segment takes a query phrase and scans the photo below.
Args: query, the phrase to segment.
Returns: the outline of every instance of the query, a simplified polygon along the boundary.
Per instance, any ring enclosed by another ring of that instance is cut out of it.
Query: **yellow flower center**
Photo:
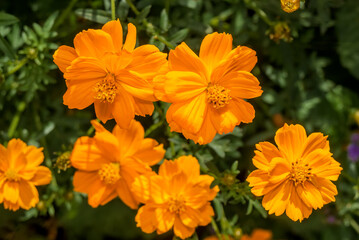
[[[110,163],[108,164],[104,164],[102,167],[98,172],[99,175],[101,180],[106,184],[107,184],[111,185],[116,183],[120,178],[120,165],[117,163]]]
[[[20,177],[17,171],[11,168],[9,169],[5,172],[5,176],[7,180],[12,181],[19,181]]]
[[[176,197],[172,197],[170,198],[168,204],[169,202],[169,211],[172,213],[176,213],[178,214],[184,211],[185,209],[185,201],[183,197],[182,196],[178,196]]]
[[[94,89],[95,93],[96,93],[95,98],[96,99],[100,100],[101,102],[105,102],[112,103],[114,100],[117,92],[116,79],[113,73],[108,73],[104,79],[97,83]]]
[[[230,90],[218,85],[214,85],[210,84],[207,89],[207,97],[208,103],[212,104],[212,106],[216,109],[222,108],[223,107],[227,104],[229,104],[229,101],[232,99],[229,93],[231,91]]]
[[[299,183],[303,184],[306,181],[311,177],[311,168],[308,167],[308,163],[303,165],[300,160],[299,162],[298,159],[296,162],[292,162],[291,166],[291,170],[289,175],[289,179],[293,181],[294,181],[295,185],[299,184]]]
[[[300,0],[281,0],[281,4],[282,8],[284,11],[289,13],[292,12],[297,11],[295,10],[299,9],[300,5]]]

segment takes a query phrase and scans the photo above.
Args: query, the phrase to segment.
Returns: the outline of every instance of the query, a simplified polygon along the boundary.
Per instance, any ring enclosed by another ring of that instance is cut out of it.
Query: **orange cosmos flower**
[[[300,0],[281,0],[281,6],[282,10],[288,13],[294,12],[295,11],[299,9],[300,5]]]
[[[254,229],[251,235],[252,236],[246,235],[246,234],[241,237],[240,240],[271,240],[272,238],[272,232],[268,230],[257,228],[259,229]]]
[[[4,208],[15,211],[21,208],[28,210],[36,205],[39,201],[39,195],[35,186],[49,184],[51,180],[51,172],[46,166],[38,166],[44,161],[44,156],[42,152],[42,148],[37,148],[34,146],[27,146],[24,142],[19,139],[13,139],[8,142],[7,149],[0,143],[0,203],[4,202]]]
[[[159,175],[141,176],[134,181],[132,188],[140,200],[144,205],[139,209],[135,219],[138,226],[146,233],[150,233],[156,230],[159,235],[168,231],[173,227],[175,235],[183,239],[191,236],[194,232],[197,226],[205,226],[211,222],[211,217],[214,213],[209,201],[213,200],[219,190],[217,186],[211,189],[210,186],[214,178],[208,175],[200,175],[200,167],[196,158],[189,156],[183,156],[174,161],[167,160],[159,167]]]
[[[165,152],[161,143],[160,146],[154,139],[144,138],[144,130],[139,122],[133,120],[128,129],[122,129],[117,126],[114,127],[112,134],[96,121],[91,122],[96,130],[96,135],[92,138],[85,136],[78,139],[75,144],[70,159],[73,166],[79,170],[75,172],[73,182],[75,191],[88,194],[88,202],[93,207],[97,207],[106,203],[119,196],[124,203],[133,209],[137,208],[139,203],[132,193],[130,187],[135,177],[144,174],[151,173],[150,165],[154,165],[162,159]]]
[[[107,120],[114,118],[119,126],[127,129],[135,115],[143,116],[147,114],[152,114],[154,108],[152,102],[157,100],[153,95],[152,78],[159,72],[165,69],[167,65],[166,54],[162,53],[153,45],[145,45],[135,48],[136,40],[136,29],[134,25],[128,23],[128,32],[125,43],[123,44],[123,36],[121,22],[119,20],[106,23],[101,30],[90,29],[77,34],[74,40],[74,48],[66,46],[60,46],[54,54],[54,61],[63,73],[66,80],[67,90],[63,98],[65,104],[71,109],[75,108],[79,109],[83,109],[94,103],[96,115],[104,124]]]
[[[172,103],[167,112],[167,119],[172,131],[182,132],[185,137],[191,139],[200,144],[205,144],[211,142],[216,133],[228,133],[233,131],[234,127],[242,122],[247,123],[252,122],[255,115],[254,107],[243,99],[256,98],[261,95],[262,91],[257,78],[250,73],[257,61],[256,52],[249,48],[240,46],[232,50],[232,36],[228,34],[213,33],[206,36],[201,45],[199,57],[184,43],[181,43],[175,50],[171,50],[169,56],[169,71],[166,75],[160,76],[155,79],[156,85],[156,95],[160,100]]]
[[[287,216],[294,221],[301,221],[305,218],[308,218],[313,209],[321,208],[323,205],[335,200],[334,196],[338,193],[335,185],[330,181],[336,181],[342,169],[339,163],[332,158],[327,137],[324,137],[322,133],[312,133],[307,137],[305,129],[300,125],[285,125],[278,130],[275,136],[275,141],[279,148],[268,142],[262,142],[256,145],[255,155],[253,159],[253,164],[259,169],[254,171],[248,176],[247,180],[253,188],[251,190],[254,195],[259,196],[264,195],[262,204],[269,213],[278,216],[286,212]]]

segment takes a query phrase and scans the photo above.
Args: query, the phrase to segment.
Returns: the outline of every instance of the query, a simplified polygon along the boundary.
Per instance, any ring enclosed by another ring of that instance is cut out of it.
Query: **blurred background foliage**
[[[196,145],[179,134],[170,132],[165,121],[165,114],[168,104],[159,102],[155,103],[156,109],[152,117],[138,118],[145,128],[147,137],[152,137],[164,144],[167,150],[166,159],[173,159],[179,156],[191,154],[199,159],[202,172],[214,176],[221,192],[213,203],[216,213],[212,226],[198,228],[195,240],[214,234],[214,228],[239,240],[241,233],[249,233],[255,228],[271,229],[274,239],[359,239],[359,189],[358,164],[347,157],[347,149],[351,135],[359,130],[359,2],[355,0],[302,0],[300,10],[290,14],[281,9],[280,0],[117,0],[115,12],[125,27],[128,22],[134,23],[138,31],[138,45],[150,43],[167,52],[184,40],[197,54],[204,35],[215,31],[231,33],[234,39],[234,46],[243,45],[253,48],[258,54],[258,63],[253,72],[259,79],[264,92],[261,97],[250,101],[256,109],[256,117],[252,124],[242,124],[230,134],[216,136],[213,142],[205,146]],[[69,109],[61,103],[66,87],[62,74],[52,62],[52,54],[59,45],[72,45],[72,40],[77,33],[87,28],[98,28],[111,19],[111,0],[22,0],[22,1],[0,1],[0,144],[6,144],[12,137],[20,138],[29,144],[44,147],[45,164],[52,169],[54,178],[49,186],[40,187],[40,201],[36,208],[26,211],[9,212],[0,206],[0,239],[172,239],[171,232],[160,236],[144,234],[135,225],[134,218],[136,211],[131,210],[117,199],[102,207],[94,209],[88,206],[86,196],[73,192],[72,182],[73,170],[68,163],[68,156],[76,139],[81,136],[91,134],[90,120],[95,118],[93,106],[82,111]],[[314,211],[310,218],[301,223],[293,222],[285,216],[268,216],[258,199],[251,194],[245,179],[254,168],[251,159],[254,155],[254,145],[261,141],[273,141],[275,131],[285,123],[303,124],[308,132],[320,131],[329,137],[332,152],[344,169],[336,184],[339,192],[336,202],[326,205],[323,209]],[[115,121],[110,121],[105,127],[112,129]]]

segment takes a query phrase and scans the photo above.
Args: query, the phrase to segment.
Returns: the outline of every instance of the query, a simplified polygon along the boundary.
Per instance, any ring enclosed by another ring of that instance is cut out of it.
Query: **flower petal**
[[[183,135],[188,139],[192,139],[195,143],[204,144],[210,143],[212,141],[216,134],[217,133],[215,128],[213,125],[207,110],[206,116],[205,114],[204,118],[203,123],[200,129],[197,133],[192,133],[185,130],[182,131]],[[171,125],[171,123],[170,126],[172,131],[178,131],[176,130]]]
[[[19,186],[19,204],[21,207],[22,208],[27,210],[36,205],[39,201],[39,197],[38,192],[35,186],[32,184],[26,181],[20,181]]]
[[[59,68],[64,74],[66,70],[66,68],[70,66],[72,61],[78,57],[78,56],[74,48],[68,46],[62,45],[56,50],[53,56],[54,60],[53,59],[54,62]]]
[[[290,196],[286,209],[286,214],[291,220],[295,221],[299,220],[301,222],[304,218],[308,218],[309,216],[312,212],[312,208],[307,206],[301,199],[298,194],[295,187],[291,188]]]
[[[117,184],[117,188],[116,189],[119,196],[122,201],[128,206],[132,209],[137,209],[139,203],[134,197],[126,181],[122,179],[120,179]]]
[[[185,239],[190,237],[195,232],[195,228],[188,227],[182,223],[181,219],[177,216],[175,217],[174,228],[174,234],[182,239]]]
[[[155,213],[157,221],[157,230],[161,232],[166,232],[170,230],[173,226],[175,219],[175,214],[170,212],[168,209],[159,207],[155,209]]]
[[[206,81],[197,74],[193,72],[179,71],[172,71],[167,73],[165,77],[167,82],[164,83],[163,90],[169,102],[180,102],[188,100],[199,95],[205,91],[207,87]]]
[[[309,207],[311,207],[315,209],[323,207],[324,200],[323,202],[322,196],[320,192],[311,182],[307,181],[302,185],[303,184],[298,184],[296,188],[298,194],[302,201]]]
[[[122,89],[116,96],[116,97],[113,103],[113,108],[112,114],[115,119],[117,124],[122,128],[123,128],[127,129],[130,125],[131,121],[133,120],[135,116],[134,101],[132,96]]]
[[[248,72],[243,71],[239,71],[235,72],[232,72],[228,74],[227,74],[222,78],[214,82],[230,90],[230,94],[232,97],[236,97],[244,99],[249,99],[261,96],[262,92],[258,79],[250,73]]]
[[[15,204],[18,202],[19,198],[19,182],[11,181],[5,181],[4,186],[4,190],[3,194],[4,196],[4,200],[6,200],[10,202],[11,203]]]
[[[258,150],[255,150],[255,155],[252,160],[253,160],[253,164],[259,169],[265,170],[269,170],[269,164],[273,158],[277,157],[281,157],[281,155],[278,149],[272,143],[268,142],[261,142],[255,145]]]
[[[288,203],[291,196],[291,189],[294,188],[293,184],[291,181],[287,181],[281,184],[280,184],[275,188],[271,191],[264,195],[262,202],[263,207],[267,210],[269,210],[269,214],[273,214],[273,213],[277,216],[283,214],[286,209]]]
[[[134,101],[134,104],[135,114],[141,116],[152,115],[152,114],[154,110],[154,106],[152,102],[153,101],[147,101],[139,99],[135,97],[133,97]]]
[[[143,139],[139,148],[133,156],[135,158],[151,166],[158,163],[159,162],[163,159],[165,152],[164,147],[163,149],[163,144],[159,144],[156,140],[148,138],[144,139],[144,141]]]
[[[135,218],[136,224],[137,222],[137,227],[140,227],[143,232],[147,233],[151,233],[156,230],[156,227],[158,223],[156,217],[155,212],[155,208],[152,208],[146,205],[144,205],[139,209]]]
[[[31,184],[32,183],[36,186],[41,185],[45,185],[50,183],[52,178],[50,169],[44,166],[40,166],[36,168],[36,171],[34,176],[31,180]]]
[[[89,29],[89,30],[78,33],[74,39],[74,44],[76,52],[78,56],[85,57],[93,57],[98,59],[102,58],[104,54],[109,53],[115,52],[115,48],[110,34],[106,33],[105,31],[99,30]]]
[[[169,67],[170,71],[184,71],[193,72],[197,74],[202,78],[207,80],[208,83],[209,78],[208,76],[207,69],[202,60],[183,42],[174,49],[176,50],[171,50],[169,54]]]
[[[129,23],[128,26],[128,31],[125,42],[123,46],[123,49],[129,51],[127,52],[132,52],[134,50],[136,43],[136,27],[131,23]]]
[[[103,31],[107,33],[111,36],[114,48],[116,52],[120,52],[122,51],[123,35],[123,30],[121,24],[121,23],[118,19],[116,20],[110,21],[105,24],[102,28]]]
[[[298,125],[300,124],[293,125],[289,125],[289,126],[286,124],[276,132],[275,139],[276,144],[277,144],[280,151],[289,161],[294,162],[300,158],[304,144],[307,138],[306,132],[302,125]]]
[[[317,149],[323,149],[329,151],[330,151],[329,146],[329,141],[327,140],[327,136],[323,136],[323,134],[321,133],[316,132],[309,135],[304,144],[302,156],[305,157],[312,152]]]
[[[170,117],[172,121],[173,121],[177,124],[182,128],[189,132],[195,133],[199,131],[202,126],[207,109],[206,96],[207,94],[203,93],[191,99],[184,102],[176,103],[171,105],[167,111],[167,115],[171,115]],[[169,119],[167,116],[167,121],[170,122]]]
[[[106,123],[108,120],[113,119],[113,114],[112,116],[113,108],[113,103],[106,102],[102,102],[98,100],[95,100],[94,103],[94,107],[96,115],[96,117],[102,121],[104,123]]]
[[[102,63],[97,60],[93,58],[86,58],[80,57],[73,61],[72,65],[68,67],[64,75],[67,80],[67,85],[68,89],[63,98],[64,100],[64,104],[71,108],[83,109],[87,107],[93,103],[95,99],[95,89],[96,84],[105,78],[107,73],[106,74],[105,68]]]
[[[225,57],[232,49],[232,43],[233,39],[231,34],[221,33],[220,34],[216,32],[215,33],[209,34],[204,38],[201,44],[199,56],[208,67],[208,68],[211,72]]]

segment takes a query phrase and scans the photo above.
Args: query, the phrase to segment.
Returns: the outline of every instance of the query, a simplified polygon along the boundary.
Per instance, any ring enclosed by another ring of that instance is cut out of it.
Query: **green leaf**
[[[117,16],[118,16],[121,21],[122,19],[122,21],[126,19],[129,11],[129,6],[126,1],[127,0],[121,0],[119,4],[118,3],[117,12]]]
[[[0,50],[3,51],[6,56],[11,59],[15,59],[16,57],[14,50],[12,48],[6,39],[4,39],[0,34]]]
[[[189,32],[189,29],[187,28],[183,28],[185,29],[182,29],[176,32],[176,33],[169,37],[169,41],[176,44],[177,43],[183,41],[187,36]]]
[[[137,17],[136,19],[138,22],[142,22],[148,15],[150,12],[152,5],[148,5],[150,6],[146,6],[140,13]]]
[[[167,32],[169,28],[169,26],[170,26],[168,17],[167,12],[164,8],[161,12],[160,19],[160,28],[165,32]]]
[[[51,30],[54,24],[56,19],[57,19],[58,13],[58,11],[55,12],[48,17],[43,26],[43,31],[48,32]]]
[[[10,14],[4,12],[0,12],[0,26],[2,26],[11,25],[16,23],[19,22],[19,19],[16,17]]]
[[[359,6],[357,0],[352,0],[342,8],[339,12],[337,16],[337,20],[336,29],[338,40],[338,45],[337,52],[339,53],[342,64],[359,80],[359,43]]]
[[[86,19],[97,23],[104,24],[111,20],[111,13],[107,12],[103,10],[89,9],[77,9],[75,12],[75,14]]]

